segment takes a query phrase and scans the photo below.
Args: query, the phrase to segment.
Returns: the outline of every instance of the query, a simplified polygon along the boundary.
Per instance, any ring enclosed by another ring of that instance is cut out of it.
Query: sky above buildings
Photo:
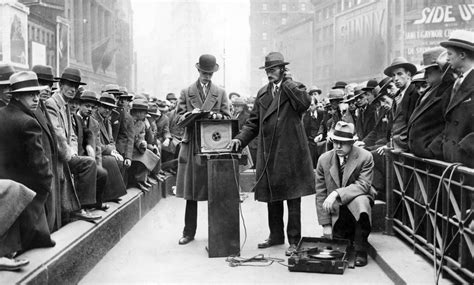
[[[198,75],[195,65],[200,55],[207,53],[215,55],[220,66],[220,70],[214,74],[213,82],[221,86],[225,86],[227,93],[237,92],[247,97],[254,94],[249,94],[249,48],[250,44],[249,13],[249,0],[131,0],[134,13],[134,48],[137,54],[137,92],[147,92],[156,97],[163,99],[168,92],[178,93],[197,79]]]

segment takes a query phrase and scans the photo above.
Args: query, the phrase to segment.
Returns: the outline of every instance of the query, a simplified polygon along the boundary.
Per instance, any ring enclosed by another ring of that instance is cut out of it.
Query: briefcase
[[[302,237],[297,247],[296,251],[288,260],[289,270],[293,272],[311,272],[320,273],[343,274],[347,266],[349,257],[352,253],[351,241],[343,239],[313,238],[315,237]]]

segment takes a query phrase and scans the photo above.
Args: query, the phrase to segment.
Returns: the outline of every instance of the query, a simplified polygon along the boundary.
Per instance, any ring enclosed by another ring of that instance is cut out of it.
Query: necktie
[[[72,129],[71,126],[71,116],[70,109],[68,104],[66,104],[66,111],[67,125],[65,129],[67,138],[68,145],[69,144],[71,143],[70,133]]]
[[[341,164],[340,162],[340,166],[341,174],[345,173],[344,172],[345,167],[347,158],[344,156],[342,159]]]
[[[451,101],[452,101],[455,95],[459,89],[460,86],[462,81],[463,75],[462,73],[457,79],[454,84],[453,87],[451,94],[450,102]]]
[[[273,97],[274,97],[278,94],[279,88],[277,85],[275,85]]]

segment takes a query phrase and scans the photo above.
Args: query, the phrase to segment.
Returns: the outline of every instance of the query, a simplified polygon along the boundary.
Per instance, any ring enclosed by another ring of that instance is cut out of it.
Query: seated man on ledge
[[[365,266],[367,262],[367,240],[371,230],[371,208],[375,194],[371,189],[373,173],[373,159],[371,153],[354,145],[354,124],[338,121],[330,138],[334,145],[334,149],[321,155],[318,161],[316,175],[316,205],[319,224],[323,226],[324,236],[350,240],[356,251],[355,266]]]

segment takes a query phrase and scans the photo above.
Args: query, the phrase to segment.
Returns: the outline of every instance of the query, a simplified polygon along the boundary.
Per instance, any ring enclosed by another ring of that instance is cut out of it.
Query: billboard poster
[[[334,32],[335,34],[334,50],[335,76],[343,80],[353,81],[360,80],[365,80],[378,74],[387,65],[387,0],[383,0],[364,4],[335,16]]]
[[[405,6],[405,14],[404,53],[406,58],[413,63],[419,64],[422,59],[422,53],[426,50],[430,48],[439,46],[440,42],[448,38],[451,32],[458,29],[474,30],[474,0],[450,1],[441,1],[431,0],[429,1],[418,1],[413,4],[413,7]]]
[[[43,44],[33,41],[31,43],[31,66],[38,65],[46,65],[46,46]]]
[[[27,19],[23,13],[19,12],[16,12],[12,14],[10,25],[9,24],[10,30],[10,60],[14,63],[25,65],[27,62]]]
[[[58,77],[61,73],[69,64],[70,42],[70,27],[68,21],[65,19],[57,16],[56,35],[57,58],[56,63],[57,63],[56,70]]]

